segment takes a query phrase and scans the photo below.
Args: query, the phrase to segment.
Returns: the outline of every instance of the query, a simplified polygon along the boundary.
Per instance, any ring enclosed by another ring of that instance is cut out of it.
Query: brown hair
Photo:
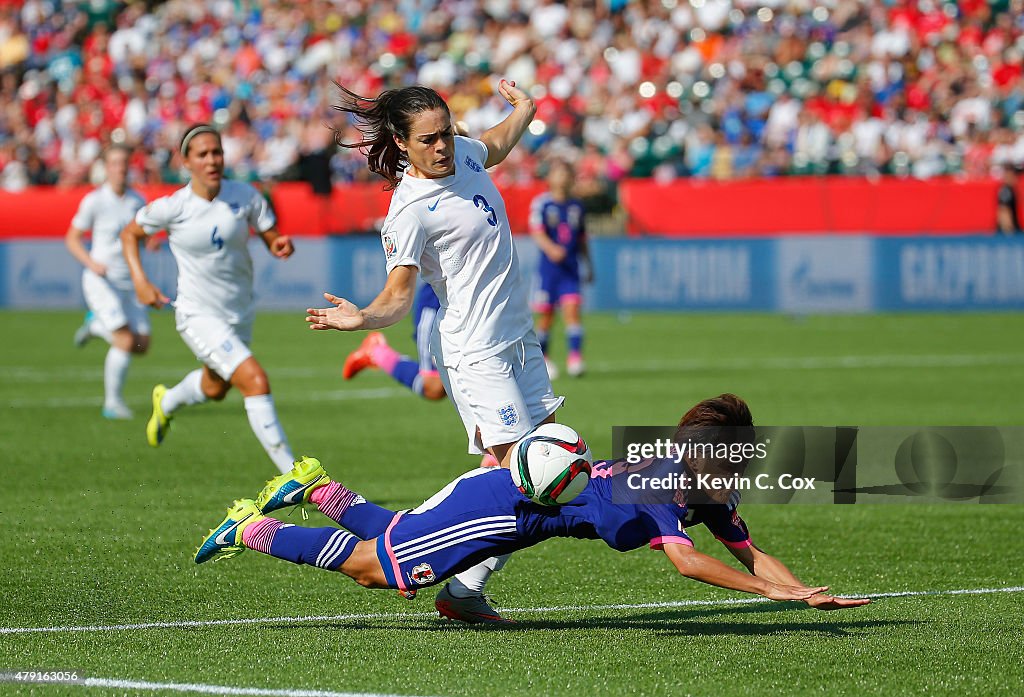
[[[717,444],[752,443],[756,440],[751,412],[744,400],[732,393],[724,393],[716,397],[703,400],[690,409],[679,421],[675,437],[677,444],[688,441]]]
[[[393,190],[401,180],[399,174],[408,164],[407,156],[399,148],[394,139],[408,140],[413,119],[422,112],[440,109],[450,114],[448,106],[436,91],[426,87],[414,86],[384,91],[375,98],[368,98],[358,95],[339,84],[335,83],[342,93],[341,103],[332,106],[336,110],[356,116],[356,127],[364,137],[357,143],[344,143],[341,131],[335,131],[335,141],[340,147],[361,149],[367,158],[369,170],[387,179],[385,190]]]

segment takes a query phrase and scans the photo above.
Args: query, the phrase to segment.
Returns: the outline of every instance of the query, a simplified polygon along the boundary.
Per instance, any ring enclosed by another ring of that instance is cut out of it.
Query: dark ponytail
[[[341,147],[361,149],[367,158],[369,170],[385,178],[388,183],[384,190],[393,190],[400,181],[400,174],[408,164],[407,156],[396,146],[395,137],[408,141],[411,124],[415,116],[425,111],[441,109],[450,114],[446,104],[437,92],[427,87],[415,86],[385,91],[372,100],[358,95],[336,82],[342,93],[341,103],[332,106],[335,110],[354,115],[356,127],[364,137],[358,143],[345,143],[341,131],[335,130],[335,141]]]

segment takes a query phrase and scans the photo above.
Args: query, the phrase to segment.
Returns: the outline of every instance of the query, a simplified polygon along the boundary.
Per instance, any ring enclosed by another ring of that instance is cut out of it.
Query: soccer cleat
[[[157,447],[161,444],[169,429],[171,418],[165,414],[162,408],[161,403],[163,396],[167,393],[166,385],[160,384],[153,387],[152,396],[153,412],[147,424],[146,430],[147,440],[150,446]]]
[[[579,377],[583,375],[585,371],[585,364],[580,354],[576,353],[571,353],[567,359],[567,374],[572,377]]]
[[[407,590],[398,590],[397,592],[399,596],[406,600],[410,601],[415,600],[418,592],[414,589],[409,589]]]
[[[256,498],[256,505],[260,512],[264,514],[283,508],[308,502],[311,494],[315,489],[329,484],[331,480],[317,459],[304,456],[296,461],[291,471],[277,476],[268,481]]]
[[[111,420],[127,420],[132,419],[134,415],[132,411],[127,405],[122,402],[108,406],[104,406],[101,413],[104,418]]]
[[[372,352],[374,348],[382,344],[386,344],[386,340],[383,334],[379,332],[370,332],[364,339],[358,348],[350,354],[346,359],[343,368],[342,375],[345,380],[350,380],[363,370],[372,367],[376,367],[372,357]]]
[[[94,316],[92,311],[87,311],[84,317],[82,325],[75,331],[73,340],[75,347],[82,348],[93,336],[90,329],[90,325]]]
[[[559,372],[557,367],[554,362],[550,360],[546,355],[544,359],[548,376],[550,380],[554,380],[558,378]]]
[[[461,598],[454,596],[450,591],[450,587],[447,583],[435,598],[435,606],[441,617],[467,623],[493,623],[512,624],[514,620],[503,618],[489,603],[489,599],[482,594]]]
[[[212,560],[217,561],[233,557],[241,553],[245,548],[242,542],[242,535],[244,528],[253,523],[266,518],[261,513],[252,499],[242,499],[235,502],[220,525],[209,532],[197,550],[194,557],[195,563],[199,564]]]

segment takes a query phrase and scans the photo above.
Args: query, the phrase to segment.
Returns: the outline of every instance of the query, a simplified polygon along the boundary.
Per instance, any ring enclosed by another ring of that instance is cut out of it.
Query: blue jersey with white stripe
[[[432,311],[431,315],[436,314],[436,311],[440,309],[440,302],[438,297],[432,287],[428,284],[424,283],[419,289],[414,300],[413,313],[414,334],[412,338],[417,339],[416,331],[420,324],[425,311],[429,312]]]
[[[749,534],[732,506],[701,506],[689,509],[683,504],[620,504],[612,501],[612,478],[626,472],[621,462],[597,462],[594,467],[594,475],[585,490],[570,503],[553,508],[533,503],[517,490],[507,469],[475,470],[460,477],[412,511],[400,515],[378,541],[378,556],[391,586],[404,589],[433,585],[488,558],[529,547],[552,537],[601,539],[615,550],[626,551],[648,545],[657,550],[670,543],[693,545],[684,528],[704,522],[726,545],[740,547],[749,545]]]
[[[529,220],[529,228],[531,232],[541,231],[550,239],[567,250],[565,259],[558,264],[553,263],[544,253],[540,255],[540,272],[542,276],[553,274],[564,273],[576,278],[579,273],[578,255],[585,234],[584,209],[582,202],[576,199],[557,201],[547,192],[535,198],[531,204]]]

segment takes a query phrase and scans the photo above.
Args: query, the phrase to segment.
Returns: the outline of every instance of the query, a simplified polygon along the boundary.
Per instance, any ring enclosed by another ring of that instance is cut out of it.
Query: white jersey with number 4
[[[248,246],[250,227],[261,233],[273,228],[276,222],[265,198],[253,187],[245,183],[223,180],[219,194],[212,202],[193,193],[191,186],[187,185],[168,196],[154,200],[138,212],[135,220],[149,235],[166,229],[170,248],[178,265],[178,283],[176,309],[179,313],[217,316],[232,324],[239,324],[250,320],[254,313],[252,261]]]
[[[83,198],[71,223],[74,228],[83,231],[91,231],[92,242],[89,256],[97,262],[104,265],[107,270],[105,277],[113,286],[123,290],[133,289],[127,264],[122,254],[120,235],[121,230],[134,219],[137,211],[145,205],[145,199],[135,190],[127,189],[123,196],[118,196],[109,185],[105,184],[89,193]]]
[[[381,234],[389,273],[397,266],[415,266],[436,292],[441,304],[438,326],[444,363],[456,368],[461,361],[473,362],[496,355],[515,342],[521,340],[532,328],[532,319],[503,200],[484,168],[488,148],[481,141],[455,136],[454,175],[439,179],[421,179],[406,174],[394,192]]]

